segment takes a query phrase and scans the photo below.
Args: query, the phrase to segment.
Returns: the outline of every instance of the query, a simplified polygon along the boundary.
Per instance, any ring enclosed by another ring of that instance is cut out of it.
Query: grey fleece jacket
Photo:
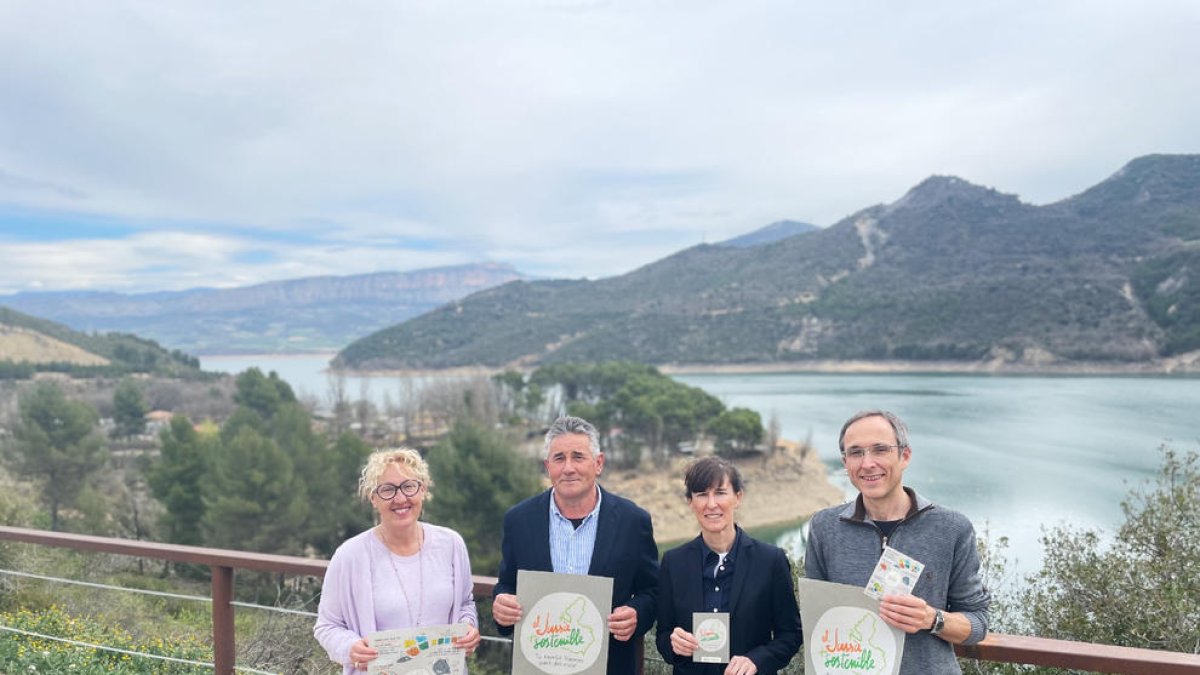
[[[819,511],[810,521],[805,560],[805,573],[807,578],[865,587],[885,543],[924,564],[925,568],[912,593],[935,608],[962,613],[970,620],[972,631],[964,644],[973,644],[983,639],[987,631],[990,594],[980,581],[975,532],[969,520],[960,513],[936,505],[906,487],[913,506],[886,541],[881,532],[866,515],[861,495],[853,502]],[[900,675],[936,675],[961,673],[951,644],[925,630],[906,636]]]

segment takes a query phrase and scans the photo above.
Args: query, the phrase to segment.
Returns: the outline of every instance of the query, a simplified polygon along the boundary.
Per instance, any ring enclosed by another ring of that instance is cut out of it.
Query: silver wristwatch
[[[945,619],[943,611],[939,609],[935,609],[935,615],[932,624],[929,629],[930,633],[933,635],[938,635],[943,631],[945,624]]]

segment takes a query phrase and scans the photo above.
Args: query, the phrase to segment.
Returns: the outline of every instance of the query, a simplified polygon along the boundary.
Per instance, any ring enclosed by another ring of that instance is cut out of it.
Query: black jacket
[[[631,501],[602,489],[602,498],[598,517],[596,539],[588,574],[613,578],[613,608],[627,604],[636,610],[638,617],[637,628],[630,640],[622,642],[610,637],[607,672],[611,675],[628,675],[636,672],[637,645],[655,620],[655,596],[657,588],[658,556],[650,515]],[[493,594],[516,593],[517,570],[553,572],[549,544],[549,512],[551,489],[511,507],[504,517],[501,564]],[[502,635],[510,635],[514,629],[497,625]]]
[[[803,637],[790,564],[783,549],[755,540],[739,528],[737,540],[730,600],[730,656],[745,656],[754,662],[760,675],[768,675],[783,669],[799,650]],[[702,563],[707,549],[700,536],[665,553],[660,566],[656,639],[658,650],[677,675],[689,675],[724,671],[725,665],[693,662],[692,658],[677,656],[671,648],[670,635],[676,626],[693,633],[693,612],[703,611]]]

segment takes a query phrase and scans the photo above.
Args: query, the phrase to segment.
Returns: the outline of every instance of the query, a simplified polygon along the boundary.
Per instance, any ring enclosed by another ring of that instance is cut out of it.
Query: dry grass
[[[34,331],[19,327],[0,325],[0,360],[23,361],[34,363],[64,362],[79,365],[108,365],[108,360],[82,349]]]

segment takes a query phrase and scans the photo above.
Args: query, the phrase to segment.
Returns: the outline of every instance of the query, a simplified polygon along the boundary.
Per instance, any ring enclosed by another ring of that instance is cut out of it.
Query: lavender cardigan
[[[390,552],[371,529],[356,535],[339,546],[330,561],[324,581],[314,635],[333,661],[343,664],[345,675],[355,672],[348,655],[354,642],[376,631],[412,627],[413,622],[402,598],[402,588],[393,565]],[[425,538],[421,556],[424,586],[420,592],[420,607],[415,609],[423,625],[463,623],[478,625],[468,553],[462,538],[455,530],[421,522]],[[417,593],[418,579],[406,575],[404,582],[409,592]]]

